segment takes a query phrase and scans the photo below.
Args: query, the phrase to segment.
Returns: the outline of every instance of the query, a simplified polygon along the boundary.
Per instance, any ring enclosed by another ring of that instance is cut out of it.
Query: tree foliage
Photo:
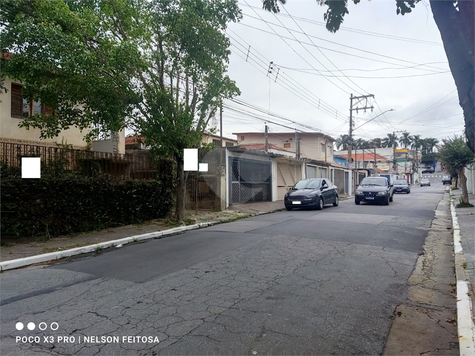
[[[127,126],[136,130],[157,155],[172,155],[178,162],[177,217],[181,219],[184,213],[183,196],[184,183],[182,155],[184,147],[196,147],[206,126],[217,110],[220,100],[237,95],[239,91],[235,84],[226,74],[230,43],[224,32],[228,22],[240,20],[241,13],[235,0],[222,1],[218,0],[6,0],[2,2],[1,22],[2,26],[1,38],[2,53],[11,53],[11,58],[2,61],[2,75],[22,80],[24,96],[38,100],[55,108],[51,116],[37,115],[22,122],[23,126],[40,128],[43,136],[50,137],[71,126],[94,129],[89,136],[96,136],[101,132],[118,131]]]
[[[454,136],[453,138],[443,139],[442,143],[439,147],[439,151],[437,156],[439,159],[446,167],[449,172],[454,171],[456,172],[460,180],[462,191],[462,201],[468,204],[469,202],[468,193],[466,183],[466,178],[464,172],[464,168],[475,161],[475,154],[471,151],[463,137],[459,136]]]

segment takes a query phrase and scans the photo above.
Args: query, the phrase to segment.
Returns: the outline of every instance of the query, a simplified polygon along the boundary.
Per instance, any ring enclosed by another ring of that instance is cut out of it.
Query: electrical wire
[[[339,31],[353,32],[365,35],[384,38],[389,39],[402,41],[407,42],[413,42],[419,44],[423,44],[437,46],[442,46],[442,44],[438,42],[423,40],[392,35],[386,34],[357,29],[349,27],[342,27]],[[309,19],[302,17],[294,16],[294,18],[300,21],[309,23],[324,27],[326,27],[326,23],[324,22]],[[246,6],[252,8],[261,10],[260,8],[241,3],[241,5]],[[282,13],[277,13],[278,16],[286,17],[288,16]]]
[[[346,121],[347,117],[340,113],[334,108],[318,97],[292,78],[287,75],[283,70],[279,75],[279,76],[285,83],[276,82],[280,85],[294,93],[298,97],[302,95],[305,97],[305,101],[310,102],[311,105],[331,116],[335,115],[336,119]],[[246,56],[246,61],[249,59],[255,61],[266,75],[268,75],[268,63],[271,63],[261,54],[257,50],[253,50],[265,59],[263,60],[250,51],[249,46],[251,45],[246,46],[232,36],[228,33],[235,43],[231,44],[241,53]],[[242,49],[236,46],[237,43]],[[237,55],[243,59],[245,57]],[[236,35],[243,40],[237,33]],[[257,60],[262,63],[264,64],[259,64]],[[257,58],[256,61],[253,57]],[[235,34],[232,30],[230,31]]]
[[[254,9],[252,9],[256,14],[259,18],[261,18],[274,33],[279,37],[280,37],[283,42],[294,51],[297,55],[314,69],[318,71],[312,64],[293,48],[282,36],[278,34],[268,22],[263,19],[262,18]],[[342,91],[349,95],[350,93],[342,88],[338,85],[329,79],[329,78],[325,77],[325,79],[329,81],[331,84],[335,86]],[[347,84],[340,80],[339,81],[343,83],[343,84],[347,86]],[[320,61],[314,57],[319,63],[323,65]],[[247,0],[244,0],[246,3],[247,5]],[[293,37],[293,34],[289,31],[292,35]],[[301,42],[299,41],[297,40],[297,42]],[[310,53],[308,50],[307,51]]]
[[[369,92],[361,87],[352,80],[347,76],[329,59],[318,46],[316,46],[312,39],[309,36],[301,27],[297,22],[287,10],[283,4],[282,7],[287,14],[294,22],[303,33],[311,42],[328,61],[346,78],[353,84],[358,88],[362,90],[363,93],[369,94]],[[279,22],[283,25],[282,23],[274,13],[274,17],[279,20]],[[288,31],[290,32],[289,28]]]
[[[389,56],[380,54],[346,45],[339,44],[339,45],[358,51],[370,54],[377,56],[415,65],[422,67],[428,67],[426,68],[419,68],[419,70],[432,71],[436,70],[439,71],[445,70],[444,69],[410,61]],[[403,66],[403,64],[401,64],[370,58],[349,53],[340,51],[326,47],[318,46],[321,49],[341,54],[350,56],[354,58],[359,58],[377,62],[382,63],[394,65]],[[309,46],[315,46],[314,44],[302,41],[299,41],[292,38],[277,34],[274,30],[274,33],[273,33],[260,28],[243,23],[239,21],[238,25],[248,27],[268,34],[275,35],[284,39],[295,41],[302,43]],[[314,35],[310,37],[315,37]],[[262,21],[266,22],[265,20]]]

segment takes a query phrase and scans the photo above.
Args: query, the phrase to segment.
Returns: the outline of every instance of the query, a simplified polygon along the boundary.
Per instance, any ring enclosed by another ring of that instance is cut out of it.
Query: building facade
[[[18,126],[25,117],[37,114],[48,114],[53,109],[43,105],[39,102],[35,101],[28,101],[22,97],[22,84],[8,78],[4,80],[4,85],[7,90],[6,92],[0,92],[0,141],[24,144],[31,144],[45,146],[57,146],[57,144],[63,144],[71,145],[75,148],[85,148],[87,144],[83,139],[88,130],[80,130],[75,127],[70,127],[69,129],[61,131],[56,138],[40,139],[40,129],[34,128],[26,129]]]

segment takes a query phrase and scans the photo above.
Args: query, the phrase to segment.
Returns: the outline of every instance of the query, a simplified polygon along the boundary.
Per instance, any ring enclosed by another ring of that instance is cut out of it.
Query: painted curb
[[[208,222],[174,228],[156,232],[132,236],[120,239],[100,243],[66,250],[48,253],[17,259],[0,262],[0,271],[4,271],[18,268],[40,263],[56,260],[63,258],[81,254],[93,252],[102,249],[113,247],[117,247],[134,242],[147,240],[175,234],[190,230],[198,229],[216,224],[216,222]]]
[[[177,234],[185,231],[197,229],[228,222],[235,220],[221,220],[223,221],[206,222],[159,231],[145,234],[137,235],[115,240],[100,243],[61,251],[57,251],[28,257],[0,262],[0,270],[1,272],[40,263],[57,260],[63,258],[86,253],[90,253],[100,249],[115,247],[119,247],[134,242],[158,238],[165,236]],[[265,212],[255,212],[243,217],[248,217],[272,213],[284,210],[282,207],[278,209]]]
[[[463,253],[463,248],[461,242],[461,235],[456,213],[455,204],[452,198],[450,198],[450,206],[452,218],[453,233],[454,243],[455,263],[457,294],[457,323],[459,339],[460,356],[475,356],[475,340],[474,325],[472,317],[473,308],[469,294],[469,284],[466,280],[463,265],[465,261]],[[452,191],[450,188],[450,194]]]

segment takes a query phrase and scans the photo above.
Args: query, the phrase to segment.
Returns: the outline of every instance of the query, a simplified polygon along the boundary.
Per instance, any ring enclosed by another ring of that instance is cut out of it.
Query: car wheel
[[[407,191],[407,194],[410,194],[410,191]]]
[[[335,206],[335,207],[339,205],[339,197],[337,196],[335,196],[335,203],[334,201],[333,206]]]
[[[292,211],[292,208],[288,206],[285,207],[287,211]]]
[[[391,195],[389,199],[389,202],[393,202],[393,195]]]
[[[321,196],[316,206],[317,211],[318,210],[322,210],[324,205],[324,202],[322,197]]]
[[[356,199],[355,200],[355,204],[358,205],[360,204],[360,201]]]

